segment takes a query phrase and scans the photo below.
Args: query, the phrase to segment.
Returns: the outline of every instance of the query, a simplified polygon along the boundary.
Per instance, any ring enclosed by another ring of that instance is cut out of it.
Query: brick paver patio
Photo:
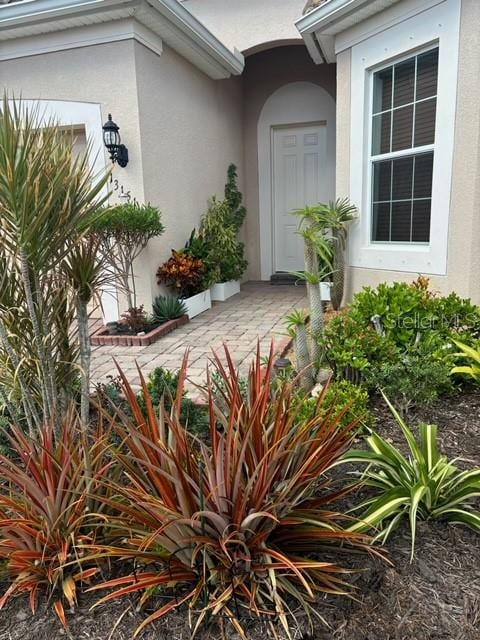
[[[227,344],[235,362],[242,372],[246,372],[250,361],[256,350],[257,341],[260,341],[262,354],[267,354],[272,338],[276,343],[284,339],[284,318],[294,307],[304,307],[306,303],[304,287],[284,285],[273,286],[268,283],[250,282],[242,286],[242,292],[223,303],[215,303],[212,309],[191,320],[188,324],[177,329],[154,344],[145,347],[101,346],[94,348],[92,355],[93,382],[107,382],[109,374],[115,376],[117,372],[113,360],[115,358],[133,385],[138,386],[139,380],[136,364],[137,362],[145,375],[160,366],[176,371],[181,363],[185,350],[189,348],[189,385],[192,390],[198,385],[205,383],[205,369],[213,349],[221,350],[223,341]]]

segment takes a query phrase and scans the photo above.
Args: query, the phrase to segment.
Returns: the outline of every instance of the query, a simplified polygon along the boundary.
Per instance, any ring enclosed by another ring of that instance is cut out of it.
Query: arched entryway
[[[250,271],[249,276],[253,279],[269,280],[274,273],[303,270],[303,244],[297,233],[298,219],[291,214],[292,209],[335,198],[335,65],[314,66],[304,47],[295,45],[271,49],[248,58],[244,75],[245,89],[245,168],[248,215],[247,230]]]

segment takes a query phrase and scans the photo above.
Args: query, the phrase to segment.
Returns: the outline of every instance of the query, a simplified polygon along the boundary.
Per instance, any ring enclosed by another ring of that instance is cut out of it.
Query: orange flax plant
[[[271,630],[278,619],[289,638],[295,621],[290,607],[303,608],[312,625],[313,602],[320,593],[348,594],[347,569],[322,556],[322,551],[349,550],[371,551],[367,537],[349,532],[342,526],[343,517],[328,505],[348,489],[334,492],[329,488],[325,474],[351,445],[357,426],[339,427],[341,417],[323,416],[301,423],[294,399],[295,387],[287,383],[279,391],[273,380],[273,355],[271,351],[266,369],[262,366],[259,350],[250,371],[247,399],[241,392],[240,381],[227,348],[225,367],[215,354],[214,365],[220,378],[217,389],[209,376],[207,388],[211,447],[195,439],[180,422],[180,407],[187,370],[186,358],[181,369],[177,398],[170,412],[154,411],[145,382],[141,380],[147,409],[143,412],[132,389],[123,375],[124,393],[134,418],[123,415],[117,430],[124,448],[117,455],[126,481],[117,487],[118,497],[108,499],[108,506],[119,514],[111,524],[117,532],[117,544],[98,546],[96,555],[135,560],[134,573],[96,585],[92,589],[113,589],[96,604],[100,604],[140,591],[140,607],[160,589],[169,599],[144,620],[135,634],[182,604],[188,605],[193,636],[202,624],[216,618],[229,622],[242,638],[247,638],[242,623],[242,612],[268,618]]]
[[[106,517],[101,511],[106,507],[98,502],[98,495],[106,491],[104,480],[107,475],[114,477],[113,461],[108,452],[108,429],[101,418],[87,439],[79,418],[73,407],[64,415],[58,430],[54,420],[46,424],[36,439],[30,439],[19,427],[12,427],[9,437],[12,457],[0,456],[0,560],[5,560],[5,573],[10,585],[0,600],[0,610],[12,596],[28,594],[31,610],[35,612],[39,598],[48,602],[53,598],[55,611],[63,624],[67,626],[64,603],[72,610],[76,604],[78,583],[87,582],[97,571],[96,565],[79,562],[85,554],[85,548],[97,541]]]

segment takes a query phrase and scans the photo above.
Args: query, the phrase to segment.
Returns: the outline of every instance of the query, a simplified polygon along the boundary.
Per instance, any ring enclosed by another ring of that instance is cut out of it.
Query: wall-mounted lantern
[[[110,153],[110,157],[113,163],[117,163],[122,168],[127,166],[128,162],[128,150],[126,146],[122,144],[119,132],[119,128],[117,124],[113,122],[111,114],[108,115],[108,121],[103,126],[103,138],[105,146]]]

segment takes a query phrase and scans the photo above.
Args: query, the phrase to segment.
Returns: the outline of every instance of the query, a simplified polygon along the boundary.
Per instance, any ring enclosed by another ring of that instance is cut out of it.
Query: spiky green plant
[[[468,364],[459,365],[454,367],[451,372],[453,374],[462,374],[474,380],[475,382],[480,383],[480,348],[475,348],[453,339],[454,344],[460,349],[459,353],[455,354],[457,358],[461,358],[463,360],[467,360]]]
[[[156,322],[164,323],[166,321],[178,318],[187,313],[187,310],[184,301],[175,296],[157,296],[153,303],[153,317]]]
[[[211,448],[191,437],[179,421],[187,361],[181,368],[177,398],[170,412],[154,410],[144,381],[143,390],[148,412],[141,409],[133,391],[124,377],[124,391],[133,417],[118,427],[118,434],[125,448],[117,457],[126,481],[115,487],[118,497],[107,502],[119,515],[112,523],[119,542],[96,549],[101,557],[136,560],[136,571],[130,575],[115,578],[92,588],[112,590],[98,604],[141,592],[140,607],[146,603],[158,587],[177,596],[150,613],[137,630],[136,636],[149,624],[184,604],[188,606],[193,636],[204,622],[220,618],[246,640],[240,612],[263,617],[271,627],[277,619],[290,639],[296,624],[292,603],[304,610],[312,625],[312,602],[320,593],[345,594],[348,588],[345,577],[349,572],[330,559],[335,550],[372,551],[365,536],[345,531],[341,516],[327,505],[346,490],[330,492],[325,474],[350,445],[355,433],[355,423],[339,428],[338,420],[329,415],[300,422],[291,383],[276,392],[273,377],[273,349],[265,369],[259,351],[250,371],[247,398],[242,394],[242,385],[229,353],[225,351],[226,369],[219,357],[215,357],[215,369],[223,379],[220,404],[216,402],[212,384],[208,385]],[[325,549],[330,553],[328,559],[321,556]]]
[[[349,527],[349,531],[360,532],[378,528],[376,538],[385,541],[405,517],[409,519],[411,534],[411,559],[414,553],[417,520],[440,519],[455,523],[462,523],[480,532],[480,513],[474,508],[474,503],[480,496],[480,468],[462,471],[439,450],[437,425],[420,424],[420,441],[416,440],[415,436],[393,406],[385,398],[404,436],[409,449],[409,456],[405,457],[396,447],[374,432],[367,439],[369,450],[353,450],[346,453],[342,461],[368,464],[362,481],[376,490],[376,494],[354,509],[364,511],[358,522]]]
[[[18,410],[12,415],[27,422],[32,437],[42,427],[43,423],[57,417],[76,393],[78,374],[86,375],[87,359],[82,359],[82,367],[78,367],[79,342],[71,330],[77,316],[79,330],[86,331],[85,317],[78,313],[76,302],[80,288],[73,290],[73,284],[64,267],[73,260],[88,231],[88,225],[99,215],[98,208],[106,199],[105,187],[108,176],[96,176],[89,164],[89,149],[81,155],[75,155],[73,135],[59,128],[53,120],[44,122],[38,106],[28,110],[19,102],[9,99],[5,93],[0,109],[0,258],[3,271],[0,283],[0,367],[3,378],[2,400]],[[84,288],[86,274],[82,274],[83,283],[78,285],[84,293],[92,290],[91,283]]]

